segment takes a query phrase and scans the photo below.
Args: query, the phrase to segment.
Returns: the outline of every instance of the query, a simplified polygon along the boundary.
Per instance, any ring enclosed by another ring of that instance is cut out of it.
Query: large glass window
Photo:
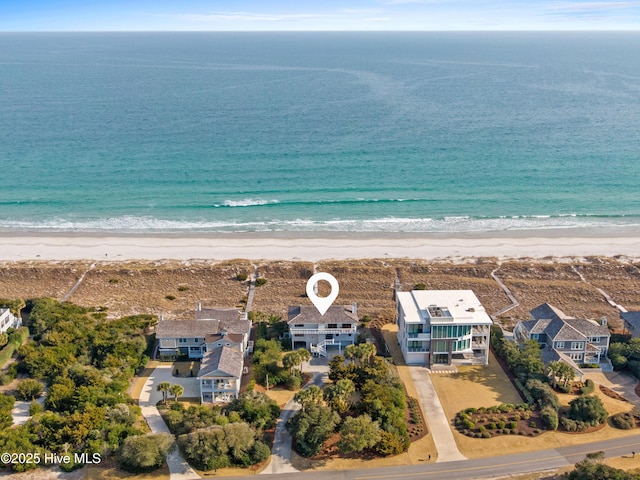
[[[471,332],[471,325],[433,325],[432,328],[432,338],[457,338],[469,335]]]

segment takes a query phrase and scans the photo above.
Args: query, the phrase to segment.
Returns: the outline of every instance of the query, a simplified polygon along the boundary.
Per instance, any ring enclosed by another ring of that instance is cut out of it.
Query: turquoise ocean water
[[[7,231],[168,232],[251,231],[482,232],[585,227],[596,230],[640,227],[640,33],[221,33],[22,34],[0,33],[0,229]]]

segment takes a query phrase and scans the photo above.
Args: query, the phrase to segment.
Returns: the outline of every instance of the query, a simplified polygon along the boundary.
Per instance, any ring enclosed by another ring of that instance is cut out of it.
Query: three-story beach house
[[[545,303],[530,311],[531,319],[519,322],[514,329],[514,338],[520,343],[531,339],[539,342],[543,347],[543,361],[547,364],[553,361],[562,361],[572,366],[581,375],[580,364],[591,364],[608,365],[607,353],[610,340],[610,333],[604,318],[599,323],[592,320],[569,317],[561,310],[549,304]]]
[[[228,402],[238,398],[243,370],[243,357],[240,352],[226,346],[215,349],[209,352],[203,357],[198,376],[201,399],[201,403],[222,402]]]
[[[472,290],[414,290],[409,292],[396,292],[398,336],[398,341],[406,363],[410,365],[450,365],[475,364],[488,365],[490,329],[492,321]]]
[[[356,303],[347,306],[341,305],[331,306],[322,316],[315,306],[290,306],[288,310],[288,322],[293,348],[305,348],[313,354],[325,356],[327,348],[337,348],[341,351],[345,346],[356,343],[358,319]]]

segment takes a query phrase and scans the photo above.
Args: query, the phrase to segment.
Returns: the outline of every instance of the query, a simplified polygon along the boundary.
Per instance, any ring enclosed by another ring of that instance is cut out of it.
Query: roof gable
[[[290,306],[288,310],[288,323],[312,324],[343,323],[358,324],[358,319],[357,315],[353,313],[353,307],[350,305],[346,306],[336,305],[330,307],[322,316],[315,306],[300,305],[302,306]]]

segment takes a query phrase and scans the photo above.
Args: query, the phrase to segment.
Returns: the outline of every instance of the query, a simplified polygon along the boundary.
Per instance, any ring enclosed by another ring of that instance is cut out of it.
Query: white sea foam
[[[74,220],[59,218],[34,223],[26,221],[4,221],[2,230],[56,232],[116,232],[120,233],[169,232],[264,232],[275,231],[308,232],[373,232],[442,233],[471,233],[544,230],[559,229],[629,227],[640,227],[640,218],[618,217],[579,216],[572,214],[554,216],[540,215],[488,218],[456,217],[434,218],[404,218],[394,217],[363,219],[341,219],[317,220],[301,218],[288,220],[246,221],[181,220],[161,219],[152,217],[126,216],[97,219]]]
[[[271,204],[276,204],[280,202],[276,199],[270,200],[246,198],[239,200],[225,200],[222,205],[214,205],[217,207],[221,206],[232,207],[247,207],[264,205]]]

